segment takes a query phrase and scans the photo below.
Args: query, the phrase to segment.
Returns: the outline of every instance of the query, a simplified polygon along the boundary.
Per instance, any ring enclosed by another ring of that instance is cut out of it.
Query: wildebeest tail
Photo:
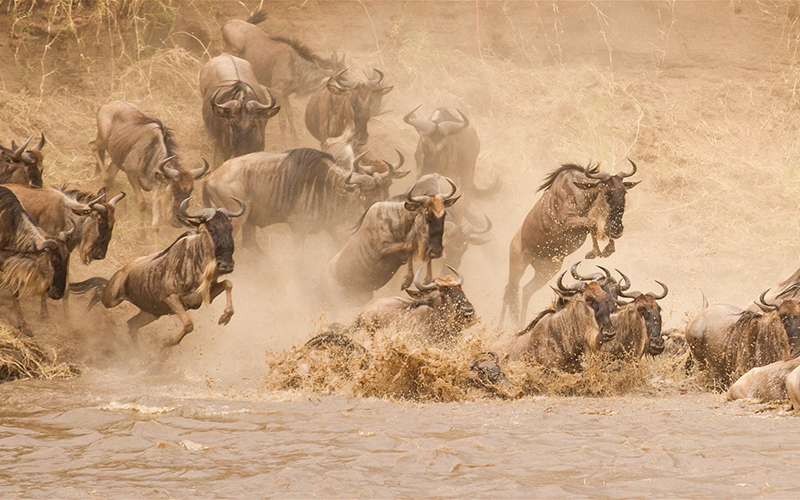
[[[210,195],[208,191],[208,182],[204,182],[203,185],[202,190],[202,194],[203,206],[206,207],[210,207],[212,206],[210,202]]]
[[[108,282],[107,279],[99,277],[93,277],[81,282],[73,283],[69,283],[69,292],[74,293],[81,294],[93,291],[93,294],[86,309],[91,309],[96,303],[100,301],[100,298],[103,291]]]
[[[256,25],[262,22],[267,19],[268,15],[265,10],[260,10],[252,14],[250,18],[245,21],[249,23]]]

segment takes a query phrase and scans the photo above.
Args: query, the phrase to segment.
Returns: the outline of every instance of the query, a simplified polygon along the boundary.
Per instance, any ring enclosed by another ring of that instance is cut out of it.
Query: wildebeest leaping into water
[[[512,240],[509,253],[509,278],[505,291],[501,316],[501,322],[507,311],[519,322],[524,319],[528,303],[533,293],[546,284],[560,269],[564,258],[580,248],[590,234],[592,238],[593,248],[585,257],[589,259],[611,255],[615,251],[614,240],[622,236],[626,191],[639,183],[622,180],[636,173],[637,167],[633,161],[629,160],[633,168],[632,172],[613,175],[600,173],[597,164],[584,167],[572,164],[563,165],[549,174],[539,189],[543,194],[526,217],[521,227]],[[536,275],[523,287],[521,310],[518,301],[519,282],[529,265],[533,267]],[[597,242],[606,238],[610,240],[606,248],[601,251]]]

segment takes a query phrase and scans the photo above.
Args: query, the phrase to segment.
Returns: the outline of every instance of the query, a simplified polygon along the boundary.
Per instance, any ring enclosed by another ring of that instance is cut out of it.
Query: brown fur
[[[252,66],[258,82],[270,88],[274,93],[278,103],[285,111],[278,116],[281,135],[285,137],[287,124],[291,134],[296,137],[293,109],[289,98],[292,94],[305,95],[313,91],[332,73],[344,68],[344,57],[338,57],[335,53],[328,59],[319,56],[297,42],[283,38],[270,36],[250,22],[239,20],[231,20],[226,23],[222,29],[223,44],[224,50],[248,61]]]

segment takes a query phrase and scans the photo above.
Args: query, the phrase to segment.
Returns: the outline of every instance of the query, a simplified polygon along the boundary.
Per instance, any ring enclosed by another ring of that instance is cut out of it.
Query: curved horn
[[[432,283],[427,285],[423,284],[419,279],[419,275],[424,266],[420,266],[415,274],[413,283],[417,290],[422,291],[428,291],[432,290],[436,288],[436,284]]]
[[[455,276],[456,282],[458,286],[462,286],[464,281],[463,276],[454,268],[449,265],[445,264],[445,265]]]
[[[460,116],[461,116],[462,122],[451,121],[441,122],[438,125],[439,130],[445,135],[449,136],[459,132],[469,127],[470,123],[469,119],[459,110],[457,110]]]
[[[208,220],[213,217],[216,211],[212,208],[205,208],[195,213],[190,214],[185,211],[192,197],[190,195],[180,203],[179,210],[179,215],[184,218],[189,219],[199,219],[203,222]]]
[[[35,151],[39,151],[44,147],[46,140],[45,142],[45,137],[43,133],[41,133],[41,137],[39,142],[38,143],[32,150]]]
[[[165,165],[177,157],[173,155],[161,161],[158,166],[158,170],[160,170],[167,178],[171,180],[175,180],[179,174],[178,170],[167,167]]]
[[[21,160],[21,156],[31,141],[33,137],[32,134],[21,146],[15,149],[11,148],[14,149],[12,154],[13,158],[17,160]],[[12,142],[12,147],[13,145],[13,140]]]
[[[105,199],[105,192],[104,192],[96,198],[92,200],[87,202],[86,204],[90,207],[95,204],[100,203]]]
[[[341,78],[343,74],[349,70],[349,68],[345,68],[338,71],[333,75],[331,76],[331,80],[335,83],[340,87],[344,89],[352,89],[356,87],[358,83],[354,81],[342,81]]]
[[[198,179],[204,175],[208,171],[210,167],[207,161],[206,161],[204,157],[203,160],[204,166],[190,171],[194,179]]]
[[[76,226],[73,220],[70,218],[69,220],[71,224],[71,229],[67,231],[61,231],[58,235],[58,239],[64,242],[71,236],[73,235],[76,229]]]
[[[424,200],[425,196],[423,195],[424,196],[413,197],[411,194],[416,186],[417,186],[417,182],[415,182],[409,189],[406,194],[406,200],[417,204],[422,204],[426,201]]]
[[[381,83],[384,78],[384,73],[379,70],[373,67],[373,71],[379,76],[375,79],[372,79],[367,81],[367,85],[371,88],[378,86]]]
[[[600,172],[599,169],[599,164],[593,164],[593,161],[590,160],[589,165],[584,168],[584,175],[588,178],[602,181],[608,179],[609,175],[608,173]]]
[[[614,269],[620,274],[620,275],[622,279],[618,284],[618,291],[625,291],[631,288],[631,282],[629,278],[617,268]]]
[[[435,123],[431,120],[419,119],[415,117],[415,112],[422,106],[421,104],[415,108],[404,117],[404,121],[408,124],[413,126],[421,135],[428,135],[435,131],[437,127]]]
[[[240,210],[237,212],[231,212],[225,207],[219,209],[218,211],[224,214],[230,218],[234,218],[242,216],[244,214],[246,207],[246,203],[236,197],[230,196],[230,198],[237,202],[240,206]]]
[[[220,109],[224,110],[228,112],[234,113],[238,111],[241,105],[238,101],[230,100],[222,104],[217,102],[217,97],[222,88],[221,86],[212,94],[210,102],[211,102],[212,110]]]
[[[384,179],[390,177],[397,178],[396,170],[400,168],[404,163],[405,159],[403,154],[398,150],[396,149],[399,159],[396,164],[392,164],[388,162],[384,161],[384,162],[388,167],[388,172],[381,174],[379,173],[375,174],[375,178]],[[405,174],[403,172],[403,177]]]
[[[563,283],[563,278],[567,271],[563,271],[559,276],[557,280],[557,285],[559,290],[563,292],[570,292],[574,293],[580,291],[580,285],[577,283],[570,287],[565,287]]]
[[[39,252],[43,251],[47,249],[54,250],[58,250],[58,244],[53,238],[48,238],[38,243],[36,247]]]
[[[630,162],[630,163],[632,167],[632,171],[629,173],[621,172],[617,174],[620,178],[624,178],[632,176],[636,173],[638,169],[636,164],[629,158],[626,159]]]
[[[612,277],[610,271],[606,268],[602,266],[598,265],[595,266],[602,270],[605,275],[605,279],[608,280],[612,279]]]
[[[445,177],[445,179],[450,185],[452,189],[451,193],[450,193],[442,198],[446,200],[449,199],[453,196],[454,196],[457,190],[457,187],[453,180],[448,177]]]
[[[486,214],[483,215],[486,220],[486,227],[479,229],[470,223],[464,226],[463,227],[463,232],[468,236],[484,234],[490,232],[493,226],[492,222]]]
[[[117,206],[115,205],[124,198],[125,198],[126,194],[125,192],[120,192],[117,196],[113,197],[108,203],[113,206]]]
[[[657,280],[654,281],[659,284],[662,288],[663,289],[663,293],[659,296],[653,295],[654,300],[660,300],[666,297],[669,291],[668,287],[663,283]]]
[[[769,289],[763,292],[759,297],[760,298],[756,301],[756,305],[764,312],[769,312],[777,308],[775,305],[766,303],[765,298],[766,295],[769,291]]]

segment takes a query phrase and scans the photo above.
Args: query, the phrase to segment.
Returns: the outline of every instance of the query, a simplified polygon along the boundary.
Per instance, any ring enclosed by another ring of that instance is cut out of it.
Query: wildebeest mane
[[[741,375],[753,367],[765,365],[785,358],[790,352],[787,334],[780,318],[776,313],[761,313],[745,310],[734,324],[729,327],[725,349],[725,355],[728,375]]]
[[[34,218],[24,210],[18,199],[10,189],[0,186],[0,211],[9,210],[13,218],[16,218],[21,213],[26,215],[32,222]]]
[[[66,184],[57,189],[68,197],[82,203],[92,200],[97,196],[90,192],[68,187]]]
[[[546,190],[550,188],[561,173],[572,170],[580,171],[582,173],[597,173],[599,170],[599,165],[595,163],[590,163],[587,167],[583,167],[576,164],[564,164],[547,174],[543,183],[538,187],[537,192]]]
[[[196,231],[190,231],[185,232],[179,236],[167,247],[156,255],[154,256],[153,261],[167,254],[173,246],[174,246],[181,240],[189,236],[196,234]]]
[[[315,54],[312,49],[295,39],[279,36],[270,36],[274,40],[286,44],[293,48],[299,56],[307,61],[317,64],[321,66],[329,67],[328,61]]]

